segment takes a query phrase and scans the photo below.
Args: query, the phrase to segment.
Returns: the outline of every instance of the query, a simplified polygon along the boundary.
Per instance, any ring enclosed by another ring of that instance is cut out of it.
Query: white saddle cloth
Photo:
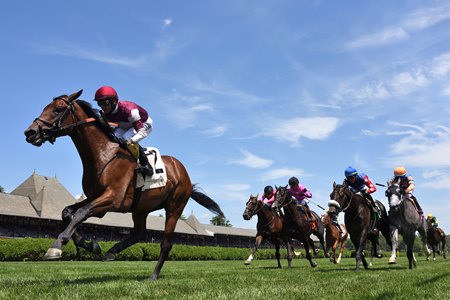
[[[143,175],[139,171],[137,174],[136,188],[141,188],[141,186],[143,191],[144,190],[156,188],[165,186],[167,181],[167,175],[166,171],[165,166],[161,157],[161,155],[158,149],[154,147],[145,147],[145,152],[152,167],[154,172],[153,176],[149,177],[150,176],[145,176],[145,180]]]

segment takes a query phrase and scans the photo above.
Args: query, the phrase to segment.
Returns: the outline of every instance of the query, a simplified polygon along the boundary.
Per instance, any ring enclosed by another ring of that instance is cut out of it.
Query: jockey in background
[[[291,177],[288,182],[289,186],[288,190],[296,203],[298,205],[304,206],[306,209],[306,213],[308,217],[310,222],[314,221],[308,205],[309,201],[308,198],[312,198],[312,193],[304,186],[300,184],[298,178],[294,177]]]
[[[275,200],[275,197],[276,191],[272,186],[268,185],[269,186],[266,186],[260,200],[261,201],[268,207],[271,208]]]
[[[152,132],[153,127],[152,125],[153,121],[149,116],[146,110],[133,102],[120,100],[119,101],[117,92],[110,86],[103,86],[98,89],[95,94],[95,100],[104,113],[105,118],[109,121],[118,123],[119,127],[114,130],[114,134],[119,140],[125,144],[132,154],[136,152],[133,149],[139,148],[139,169],[144,175],[153,176],[153,170],[143,149],[138,143]]]
[[[430,213],[431,214],[428,214],[427,218],[430,223],[432,227],[436,228],[438,227],[438,223],[437,218]]]
[[[346,182],[352,192],[357,193],[359,192],[369,203],[375,213],[379,214],[379,209],[374,200],[370,194],[376,191],[376,187],[369,178],[366,174],[358,172],[355,168],[350,166],[346,168],[345,173],[346,178],[344,182]]]
[[[330,212],[329,208],[326,212],[330,217],[332,221],[332,224],[336,226],[338,229],[340,237],[341,236],[343,232],[338,220],[338,213],[330,213]],[[336,208],[335,212],[336,211],[339,212],[341,208],[339,203],[338,202],[334,200],[330,200],[328,203],[328,207],[335,206]]]
[[[423,216],[423,211],[416,198],[413,194],[412,194],[415,188],[415,185],[413,177],[409,174],[407,172],[406,168],[402,166],[399,166],[394,169],[394,177],[391,179],[390,184],[393,182],[400,181],[399,184],[403,195],[408,197],[409,198],[413,201],[419,215]]]

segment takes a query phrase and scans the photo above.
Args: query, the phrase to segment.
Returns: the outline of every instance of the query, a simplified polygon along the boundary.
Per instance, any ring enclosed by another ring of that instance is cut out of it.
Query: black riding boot
[[[145,151],[143,147],[139,145],[139,164],[140,164],[139,168],[142,173],[149,176],[152,176],[154,173],[152,166],[151,166],[145,153]]]
[[[369,202],[372,207],[374,212],[378,214],[380,213],[378,212],[380,212],[378,207],[375,201],[371,195],[367,193],[365,193],[365,197]]]
[[[423,215],[423,211],[417,200],[417,198],[415,196],[411,195],[411,199],[413,200],[415,205],[417,209],[417,212],[421,215]]]

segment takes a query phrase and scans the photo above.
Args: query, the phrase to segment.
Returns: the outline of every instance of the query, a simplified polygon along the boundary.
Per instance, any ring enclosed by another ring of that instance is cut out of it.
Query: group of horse
[[[62,211],[63,224],[67,227],[59,235],[45,255],[44,259],[57,259],[62,257],[62,246],[72,239],[75,245],[97,254],[102,253],[100,246],[95,240],[87,241],[77,227],[89,217],[102,217],[108,212],[132,213],[134,227],[129,236],[116,244],[104,254],[103,261],[115,260],[115,254],[145,238],[147,217],[150,212],[164,208],[166,213],[164,235],[160,247],[160,254],[150,279],[157,280],[172,247],[172,238],[176,225],[190,197],[216,215],[224,216],[218,204],[193,185],[185,168],[176,158],[169,156],[161,156],[166,169],[167,181],[165,186],[147,190],[141,190],[136,187],[137,177],[136,169],[137,161],[125,147],[112,138],[111,128],[105,119],[85,101],[78,99],[83,90],[73,94],[58,96],[45,106],[42,112],[25,131],[26,141],[35,146],[40,146],[47,141],[54,143],[56,139],[62,136],[70,136],[75,146],[83,164],[83,189],[86,199],[69,206]],[[351,193],[346,185],[334,185],[331,199],[337,201],[345,214],[345,224],[351,239],[357,250],[356,260],[358,270],[361,260],[366,268],[368,266],[362,253],[367,239],[371,240],[373,245],[372,253],[376,254],[377,236],[372,232],[372,227],[380,230],[388,242],[392,241],[393,254],[390,261],[395,262],[395,251],[397,244],[397,230],[401,231],[408,246],[408,258],[413,259],[412,246],[414,239],[414,233],[418,228],[426,245],[424,226],[414,209],[408,201],[402,202],[395,187],[390,187],[387,192],[390,201],[392,214],[388,217],[384,208],[379,201],[383,213],[381,221],[371,222],[370,210],[361,196]],[[324,215],[322,223],[317,214],[313,214],[318,222],[317,228],[311,229],[308,218],[298,210],[286,187],[278,187],[275,201],[283,208],[285,219],[265,208],[256,197],[251,196],[244,213],[244,219],[250,219],[253,215],[258,214],[258,231],[254,252],[264,239],[269,239],[275,244],[278,264],[280,268],[280,241],[285,243],[288,253],[288,264],[290,268],[294,252],[291,239],[299,240],[305,247],[307,258],[313,268],[317,265],[312,259],[309,248],[315,246],[310,238],[311,232],[317,236],[326,254],[331,246],[333,250],[332,260],[337,263],[340,258],[336,259],[336,229]],[[325,249],[324,242],[324,227],[327,228],[327,244]],[[344,248],[346,236],[341,239],[341,252]],[[330,207],[329,213],[339,213]]]
[[[363,195],[351,191],[346,183],[340,184],[333,183],[333,188],[330,194],[330,201],[338,205],[329,205],[329,209],[320,219],[314,211],[313,213],[318,225],[313,231],[307,217],[297,206],[286,186],[277,187],[275,196],[274,207],[281,208],[284,213],[282,216],[277,210],[267,207],[262,201],[258,201],[258,196],[250,195],[243,214],[244,220],[249,220],[256,214],[258,218],[256,240],[253,250],[245,264],[250,264],[261,242],[265,239],[275,244],[276,256],[280,269],[280,242],[284,243],[287,249],[288,267],[291,267],[293,253],[292,238],[300,241],[305,248],[306,256],[312,267],[316,266],[311,257],[310,248],[314,249],[314,244],[310,237],[311,233],[317,237],[324,251],[325,256],[335,263],[339,263],[348,235],[355,248],[356,271],[359,271],[361,262],[366,270],[371,264],[367,263],[364,253],[367,241],[371,241],[371,259],[382,257],[378,248],[379,233],[383,235],[387,243],[391,248],[391,255],[389,259],[389,264],[395,264],[398,250],[398,235],[402,234],[405,245],[410,269],[417,266],[417,262],[413,252],[416,231],[419,233],[427,260],[431,254],[428,245],[436,252],[436,245],[441,244],[442,256],[446,259],[445,234],[441,229],[432,227],[417,211],[412,201],[407,196],[403,196],[398,182],[389,182],[385,195],[389,203],[389,213],[380,201],[376,201],[380,213],[374,213]],[[340,234],[338,229],[331,221],[341,212],[345,214],[345,225],[341,223],[342,233]],[[336,257],[336,249],[340,248],[338,259]],[[326,242],[324,247],[324,235]]]

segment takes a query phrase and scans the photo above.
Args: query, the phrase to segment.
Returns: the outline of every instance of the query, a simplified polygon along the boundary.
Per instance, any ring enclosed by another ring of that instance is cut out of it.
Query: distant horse
[[[296,204],[293,200],[286,186],[276,187],[276,191],[274,204],[283,209],[284,213],[284,222],[285,228],[284,232],[291,238],[296,239],[303,243],[306,253],[306,257],[310,263],[311,267],[315,267],[318,265],[313,261],[309,250],[311,241],[309,237],[312,232],[311,227],[309,223],[309,218],[304,214],[299,211]],[[291,249],[288,248],[288,261],[291,260],[293,255]]]
[[[385,193],[390,206],[389,213],[390,234],[392,243],[392,252],[389,260],[389,264],[396,264],[396,251],[398,243],[398,233],[402,234],[405,243],[407,248],[407,255],[409,263],[409,270],[413,267],[417,267],[416,260],[413,252],[413,248],[415,239],[415,232],[419,230],[425,253],[428,259],[430,252],[427,246],[427,241],[426,232],[427,228],[426,221],[418,213],[411,199],[406,196],[402,196],[402,191],[399,182],[388,183],[388,187]]]
[[[162,267],[167,258],[172,247],[171,240],[178,220],[182,213],[187,201],[191,198],[214,213],[223,216],[221,209],[212,199],[199,191],[191,183],[188,173],[184,167],[176,158],[168,156],[162,156],[167,175],[167,182],[165,186],[140,192],[136,189],[137,174],[135,170],[137,165],[136,159],[125,148],[109,138],[109,127],[102,118],[98,116],[89,103],[78,99],[82,92],[81,90],[68,96],[64,95],[55,98],[43,110],[40,116],[34,120],[25,132],[27,142],[40,147],[46,140],[52,143],[60,136],[70,136],[77,149],[83,164],[83,189],[86,199],[65,208],[62,213],[62,218],[66,228],[59,236],[45,255],[44,259],[56,259],[62,256],[61,247],[72,238],[76,246],[84,248],[89,251],[101,252],[99,245],[96,241],[87,242],[77,230],[77,226],[90,217],[102,218],[107,212],[131,212],[134,224],[134,228],[128,237],[113,246],[102,259],[106,261],[115,259],[115,254],[132,245],[145,237],[147,216],[150,212],[164,208],[166,212],[164,235],[161,245],[160,255],[150,279],[156,280],[159,276]]]
[[[344,224],[339,224],[343,232],[340,236],[339,229],[333,223],[329,213],[326,213],[322,215],[321,219],[325,227],[326,231],[325,237],[326,243],[326,253],[329,253],[330,249],[333,251],[330,257],[330,261],[336,264],[339,264],[343,253],[345,249],[345,245],[347,241],[348,237],[348,233]],[[339,245],[339,255],[336,260],[336,251]]]
[[[373,229],[379,229],[387,241],[388,245],[391,245],[389,233],[389,228],[387,215],[385,207],[380,201],[376,201],[381,213],[381,219],[379,220],[371,219],[371,209],[367,203],[367,200],[363,198],[363,196],[353,193],[348,186],[344,181],[344,184],[339,184],[333,183],[333,190],[330,195],[330,199],[338,202],[342,210],[338,210],[335,206],[330,206],[329,209],[330,213],[337,213],[340,211],[345,212],[345,225],[351,240],[356,250],[356,266],[355,271],[359,271],[361,261],[365,269],[367,269],[368,265],[363,253],[367,240],[371,240],[372,246],[371,255],[373,256],[379,257],[377,248],[378,242],[378,231],[373,232]]]
[[[247,203],[243,215],[244,220],[250,220],[256,214],[258,218],[257,227],[257,231],[255,245],[250,255],[244,264],[249,265],[253,259],[256,252],[263,240],[270,240],[275,246],[276,256],[278,263],[278,268],[281,268],[280,257],[280,242],[283,241],[283,220],[277,213],[270,208],[266,206],[263,202],[258,200],[258,195],[254,196],[251,194]]]
[[[441,228],[432,226],[431,222],[428,218],[427,221],[427,228],[428,226],[427,235],[427,241],[428,243],[431,247],[433,254],[433,260],[435,260],[435,258],[436,250],[439,254],[439,250],[442,254],[444,259],[446,259],[446,236],[444,232]],[[427,260],[429,260],[429,257],[427,257]]]

